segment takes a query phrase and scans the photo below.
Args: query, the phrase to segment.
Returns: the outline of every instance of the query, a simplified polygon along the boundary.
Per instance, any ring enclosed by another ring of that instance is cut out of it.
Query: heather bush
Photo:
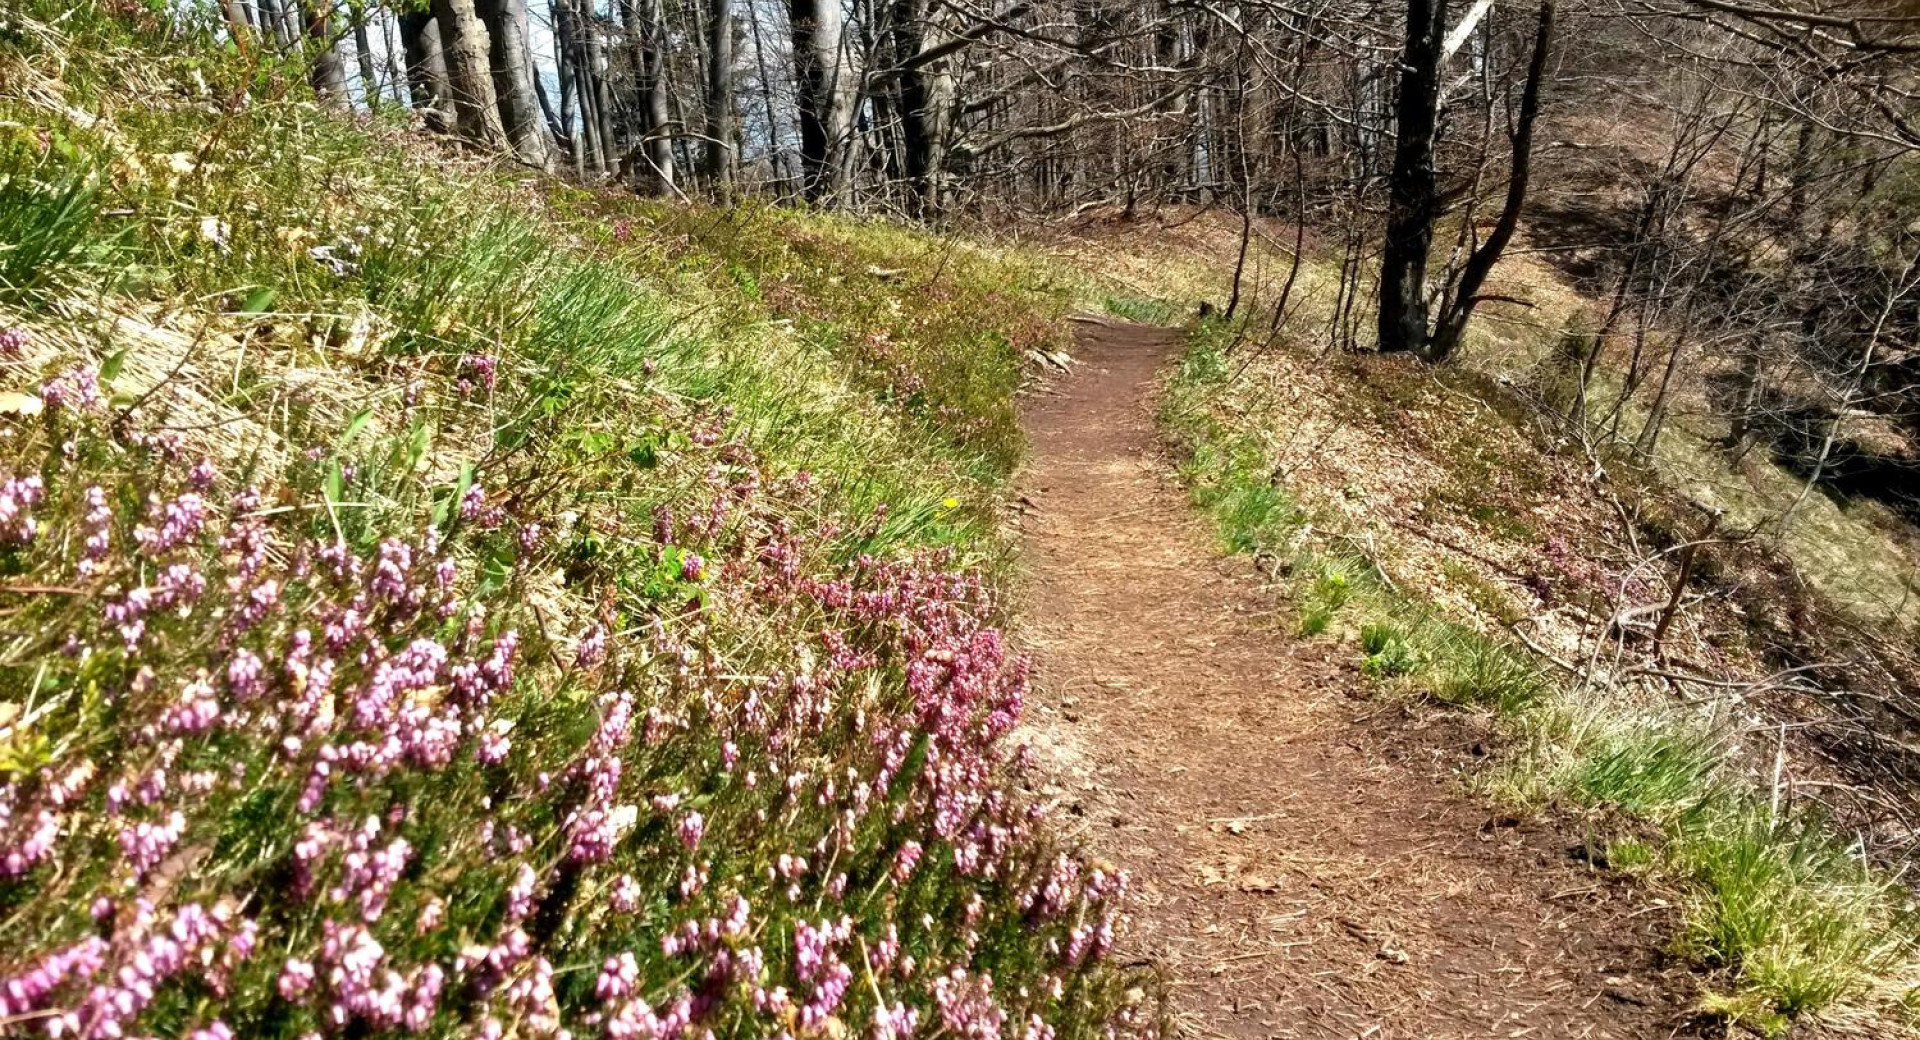
[[[43,417],[16,427],[0,502],[8,630],[0,677],[9,690],[0,879],[10,960],[3,1014],[60,1036],[228,1029],[250,1036],[392,1030],[554,1036],[566,1029],[620,1035],[819,1033],[850,1020],[904,1037],[919,1016],[961,1035],[1001,1035],[1001,1019],[1094,1027],[1074,1016],[1112,939],[1124,877],[1049,849],[1032,809],[1000,785],[1027,675],[982,618],[990,605],[977,577],[944,569],[938,556],[829,565],[782,520],[817,494],[803,475],[763,486],[758,460],[711,425],[694,427],[672,469],[697,475],[700,492],[680,512],[631,517],[610,506],[563,518],[557,501],[502,495],[477,479],[403,532],[345,541],[320,507],[352,488],[354,464],[310,451],[283,473],[227,472],[165,432],[113,436],[95,373],[61,370],[42,385]],[[536,604],[605,572],[604,613],[562,633]],[[742,613],[778,639],[729,634]]]

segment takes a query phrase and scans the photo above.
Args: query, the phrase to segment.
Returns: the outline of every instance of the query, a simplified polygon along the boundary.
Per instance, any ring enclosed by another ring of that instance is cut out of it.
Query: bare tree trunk
[[[1542,0],[1528,73],[1512,140],[1511,168],[1504,207],[1486,241],[1473,251],[1453,292],[1451,304],[1442,315],[1426,354],[1428,360],[1445,361],[1458,347],[1485,282],[1515,232],[1529,185],[1533,133],[1540,107],[1540,97],[1550,55],[1557,0]]]
[[[552,151],[541,115],[533,83],[535,74],[528,43],[528,19],[525,0],[476,0],[476,10],[487,31],[491,71],[501,124],[507,141],[520,161],[539,169],[551,169]]]
[[[486,149],[501,150],[507,145],[506,132],[501,121],[490,63],[488,33],[477,12],[474,0],[431,0],[431,10],[440,30],[457,133],[469,141]]]
[[[672,120],[669,108],[669,86],[666,71],[666,30],[661,0],[625,0],[624,14],[637,81],[643,143],[636,157],[643,161],[634,179],[636,188],[649,194],[670,192],[676,180]]]
[[[596,169],[603,174],[612,173],[617,169],[619,158],[617,153],[618,143],[614,121],[614,106],[610,82],[611,64],[607,50],[607,36],[596,22],[590,2],[579,8],[585,28],[586,61],[581,65],[584,70],[582,115],[591,120],[597,158]]]
[[[729,0],[709,0],[706,108],[705,174],[716,190],[724,193],[731,179],[733,144],[734,105],[733,92],[734,54],[734,27]]]
[[[338,105],[345,104],[348,98],[345,74],[332,28],[331,0],[299,0],[305,23],[305,33],[311,48],[309,78],[315,92],[325,102]]]
[[[371,11],[363,5],[352,9],[352,27],[355,44],[355,54],[363,97],[370,111],[378,109],[382,100],[379,80],[372,52],[368,21]]]
[[[431,13],[423,10],[402,12],[398,18],[407,83],[413,108],[421,113],[429,128],[439,132],[450,132],[453,127],[453,110],[445,56],[441,46],[442,35]]]
[[[1423,351],[1427,346],[1428,316],[1425,292],[1427,263],[1438,209],[1434,153],[1439,94],[1439,66],[1447,0],[1407,0],[1407,23],[1396,110],[1397,139],[1389,189],[1389,209],[1380,274],[1377,344],[1382,352]]]
[[[258,19],[263,36],[269,37],[277,42],[282,50],[289,48],[294,38],[289,29],[289,17],[284,5],[290,4],[294,0],[259,0]]]
[[[805,196],[812,201],[830,204],[842,199],[846,186],[848,136],[851,130],[853,74],[847,63],[842,16],[838,0],[788,0],[798,105]]]
[[[223,11],[233,41],[245,52],[249,45],[247,41],[252,37],[252,27],[245,0],[224,0]]]

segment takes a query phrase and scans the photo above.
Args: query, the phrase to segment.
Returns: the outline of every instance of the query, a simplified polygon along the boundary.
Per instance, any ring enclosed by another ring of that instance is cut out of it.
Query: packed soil
[[[1661,1037],[1691,1033],[1694,980],[1661,953],[1674,929],[1673,912],[1629,882],[1592,868],[1562,825],[1501,817],[1465,793],[1456,773],[1480,748],[1476,727],[1454,714],[1378,695],[1354,666],[1359,653],[1336,639],[1297,639],[1273,591],[1244,559],[1222,555],[1160,456],[1153,417],[1157,374],[1179,346],[1175,331],[1113,323],[1083,322],[1073,373],[1030,400],[1025,419],[1033,447],[1018,521],[1028,550],[1023,639],[1041,666],[1032,735],[1080,838],[1132,876],[1134,921],[1120,956],[1164,967],[1180,1032],[1193,1037],[1276,1038]]]

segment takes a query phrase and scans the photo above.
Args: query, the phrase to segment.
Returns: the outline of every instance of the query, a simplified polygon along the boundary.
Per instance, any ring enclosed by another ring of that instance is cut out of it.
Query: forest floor
[[[1024,418],[1032,443],[1020,521],[1028,562],[1023,639],[1041,663],[1032,733],[1081,838],[1133,877],[1135,918],[1122,955],[1158,960],[1168,973],[1181,1034],[1202,1037],[1468,1038],[1522,1036],[1639,1038],[1684,1035],[1691,1029],[1696,980],[1660,952],[1675,925],[1673,912],[1630,882],[1594,870],[1576,857],[1577,839],[1546,824],[1496,815],[1477,803],[1455,781],[1456,768],[1479,749],[1475,731],[1457,716],[1374,694],[1347,647],[1293,636],[1250,561],[1222,555],[1161,457],[1153,414],[1159,373],[1181,345],[1177,331],[1090,321],[1081,326],[1075,371],[1030,401]]]

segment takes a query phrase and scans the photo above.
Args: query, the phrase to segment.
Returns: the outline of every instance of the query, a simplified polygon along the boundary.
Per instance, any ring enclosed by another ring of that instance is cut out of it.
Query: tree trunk
[[[709,0],[706,111],[705,174],[716,190],[724,192],[731,179],[734,111],[733,84],[734,60],[734,29],[729,0]]]
[[[1529,186],[1533,134],[1539,111],[1541,93],[1550,54],[1557,0],[1542,0],[1526,81],[1512,139],[1511,167],[1504,207],[1488,237],[1469,257],[1446,312],[1442,315],[1426,354],[1427,360],[1444,361],[1457,349],[1485,282],[1515,232]]]
[[[946,57],[922,64],[918,59],[924,54],[947,46],[950,34],[932,20],[929,6],[921,0],[897,0],[893,12],[894,57],[904,68],[898,75],[898,105],[902,135],[902,170],[910,192],[908,209],[916,216],[937,216],[944,208],[945,157],[949,146],[955,98],[955,81]]]
[[[398,17],[406,80],[413,108],[421,113],[428,127],[438,132],[449,132],[453,127],[453,113],[446,61],[441,45],[441,33],[431,13],[421,10],[402,13]]]
[[[479,17],[474,0],[431,0],[431,12],[439,26],[448,74],[448,82],[457,132],[472,143],[491,150],[503,150],[509,142],[500,115],[489,58],[490,46],[486,27]]]
[[[515,155],[526,164],[542,170],[551,169],[552,151],[541,115],[533,81],[536,75],[528,46],[528,19],[525,0],[476,0],[477,12],[487,31],[492,77],[502,129]]]
[[[257,15],[262,35],[277,42],[282,51],[291,46],[292,37],[288,31],[288,18],[283,5],[293,0],[260,0]]]
[[[843,197],[846,186],[846,154],[852,114],[851,93],[853,76],[846,59],[843,22],[838,0],[788,0],[798,105],[804,194],[812,202],[831,204]]]
[[[1447,0],[1407,0],[1407,26],[1396,107],[1397,140],[1389,188],[1389,209],[1380,274],[1377,344],[1383,352],[1422,351],[1427,346],[1428,320],[1425,290],[1427,264],[1438,207],[1434,161],[1434,142],[1439,94],[1439,66]]]
[[[625,0],[624,13],[634,67],[636,71],[642,145],[637,149],[634,180],[636,189],[646,193],[663,194],[671,191],[676,179],[672,128],[666,71],[666,33],[661,0]]]
[[[584,75],[582,86],[584,92],[582,110],[583,118],[590,119],[596,147],[596,169],[603,174],[614,173],[618,164],[618,139],[614,122],[614,106],[610,82],[611,64],[607,50],[607,39],[589,3],[577,8],[586,34],[584,38],[586,60],[582,64]]]
[[[224,0],[223,10],[233,42],[245,53],[249,46],[248,41],[252,35],[252,26],[245,0]]]
[[[363,98],[370,111],[378,109],[382,100],[378,76],[375,65],[368,28],[369,8],[362,6],[352,10],[352,26],[355,43],[355,54],[359,76],[361,80]]]
[[[345,74],[332,28],[331,0],[300,0],[305,23],[305,33],[311,48],[309,78],[315,92],[327,104],[344,105],[348,98]]]

